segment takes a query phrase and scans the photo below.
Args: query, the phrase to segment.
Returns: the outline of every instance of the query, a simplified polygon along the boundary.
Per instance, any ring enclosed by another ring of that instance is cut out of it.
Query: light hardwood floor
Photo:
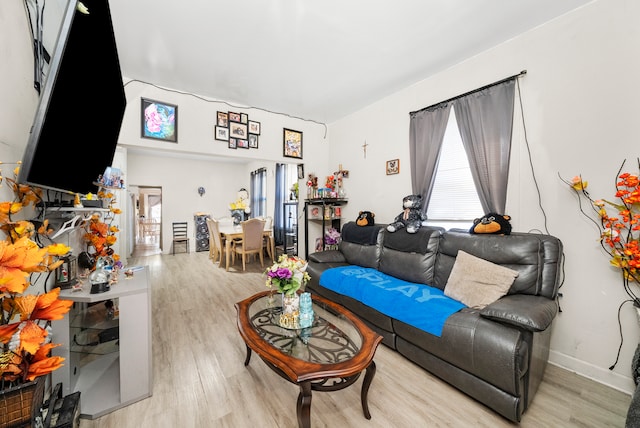
[[[153,332],[153,396],[94,420],[81,419],[81,428],[244,427],[297,427],[295,405],[299,389],[276,375],[254,354],[248,367],[244,366],[245,346],[237,330],[234,303],[264,289],[264,277],[259,262],[248,263],[245,273],[239,263],[228,272],[210,262],[207,252],[130,258],[129,265],[149,265],[151,275]],[[376,428],[409,427],[510,427],[517,426],[407,360],[381,344],[375,356],[377,371],[369,392],[370,421],[364,418],[360,401],[361,378],[353,386],[341,391],[325,393],[314,392],[311,407],[312,427],[357,427]],[[525,413],[520,427],[624,427],[630,396],[549,364],[544,379],[530,409]],[[126,287],[126,280],[116,286]]]

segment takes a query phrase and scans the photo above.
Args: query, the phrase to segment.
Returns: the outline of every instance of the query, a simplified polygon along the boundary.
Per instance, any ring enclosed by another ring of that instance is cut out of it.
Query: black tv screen
[[[70,0],[67,5],[51,60],[50,65],[23,158],[18,182],[69,193],[94,193],[99,189],[93,184],[112,162],[115,151],[126,106],[126,100],[108,0],[81,0],[89,11],[88,15],[75,10],[76,0]]]

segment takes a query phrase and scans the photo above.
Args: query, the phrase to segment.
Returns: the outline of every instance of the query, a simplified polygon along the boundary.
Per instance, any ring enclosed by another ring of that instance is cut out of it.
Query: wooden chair
[[[207,217],[206,221],[209,233],[209,256],[213,263],[217,262],[222,266],[222,260],[224,255],[225,245],[223,241],[220,232],[219,223],[216,219],[208,218]]]
[[[172,225],[173,234],[172,243],[172,254],[174,254],[175,256],[176,246],[181,244],[185,246],[185,252],[189,253],[188,222],[173,222]]]
[[[232,264],[235,264],[235,255],[238,254],[242,256],[243,270],[244,272],[246,269],[246,257],[252,254],[257,254],[260,259],[261,266],[264,267],[263,246],[263,236],[265,221],[257,218],[254,218],[241,222],[242,230],[242,239],[233,242],[232,253]]]
[[[271,258],[272,262],[275,262],[275,256],[272,252],[272,248],[271,241],[273,238],[273,231],[271,237],[263,236],[263,249],[266,250],[267,255]],[[273,228],[273,217],[268,216],[264,218],[265,222],[264,230],[268,230]]]

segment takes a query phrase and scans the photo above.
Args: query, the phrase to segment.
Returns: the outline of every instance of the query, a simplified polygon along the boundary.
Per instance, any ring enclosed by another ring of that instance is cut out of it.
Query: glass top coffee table
[[[310,428],[310,410],[312,390],[321,391],[336,391],[350,386],[366,371],[361,390],[361,401],[365,418],[371,419],[367,401],[367,394],[376,370],[373,358],[382,337],[369,328],[357,317],[345,308],[319,296],[312,295],[313,307],[315,317],[311,327],[302,329],[288,329],[280,326],[278,321],[281,311],[281,296],[268,290],[236,303],[238,329],[246,345],[247,354],[244,364],[249,365],[252,352],[256,352],[266,364],[282,377],[300,387],[297,403],[297,416],[299,427]]]

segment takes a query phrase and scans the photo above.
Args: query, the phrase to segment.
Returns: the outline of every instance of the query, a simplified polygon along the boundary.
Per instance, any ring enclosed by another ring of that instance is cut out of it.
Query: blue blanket
[[[322,274],[319,281],[320,285],[335,292],[351,297],[371,307],[388,316],[440,337],[447,318],[465,306],[461,303],[444,295],[443,291],[431,286],[404,281],[385,274],[374,269],[355,266],[345,266],[325,270]]]

